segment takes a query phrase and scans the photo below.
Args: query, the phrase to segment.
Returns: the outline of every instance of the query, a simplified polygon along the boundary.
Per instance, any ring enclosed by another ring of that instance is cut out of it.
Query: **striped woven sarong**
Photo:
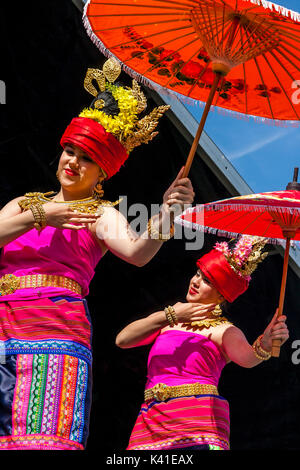
[[[91,379],[91,328],[85,300],[66,297],[55,297],[28,301],[0,302],[0,450],[23,449],[52,450],[83,450],[87,440],[90,405]]]
[[[211,449],[229,450],[229,406],[227,400],[219,396],[209,395],[198,395],[188,397],[172,398],[163,402],[151,401],[153,402],[143,404],[132,432],[127,450],[145,450],[170,449],[183,448],[193,446],[206,445]]]

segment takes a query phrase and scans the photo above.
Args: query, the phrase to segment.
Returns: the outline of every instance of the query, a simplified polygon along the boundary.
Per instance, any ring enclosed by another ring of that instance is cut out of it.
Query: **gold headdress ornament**
[[[113,58],[109,58],[103,65],[102,70],[89,68],[84,81],[84,88],[95,97],[91,107],[83,109],[79,116],[93,119],[102,125],[106,130],[114,135],[124,147],[128,153],[138,146],[143,143],[147,143],[151,140],[158,134],[155,130],[160,118],[170,106],[164,105],[153,109],[150,113],[139,120],[138,115],[146,109],[147,101],[145,96],[137,82],[133,79],[132,88],[114,84],[121,72],[121,68],[119,62]],[[105,109],[109,100],[114,102],[115,111],[111,112]],[[100,91],[100,94],[93,84],[93,80],[96,80]]]
[[[268,240],[267,238],[258,237],[247,235],[242,235],[237,242],[234,248],[230,249],[227,242],[216,243],[214,248],[219,251],[222,252],[233,270],[242,277],[247,280],[251,280],[251,275],[255,270],[260,262],[261,262],[268,256],[268,252],[262,252]]]

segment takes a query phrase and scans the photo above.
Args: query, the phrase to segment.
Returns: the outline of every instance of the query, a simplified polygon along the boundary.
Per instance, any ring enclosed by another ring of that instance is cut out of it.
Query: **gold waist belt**
[[[57,287],[66,288],[80,295],[82,291],[81,286],[77,282],[72,279],[63,276],[43,274],[39,274],[22,276],[18,277],[12,274],[7,274],[0,278],[0,296],[6,295],[14,293],[18,289],[28,288],[47,287]]]
[[[217,387],[213,385],[196,383],[192,384],[186,384],[173,386],[169,386],[162,383],[158,383],[153,388],[145,390],[144,396],[146,401],[154,400],[159,401],[164,401],[170,398],[196,395],[207,394],[218,395],[218,391]]]

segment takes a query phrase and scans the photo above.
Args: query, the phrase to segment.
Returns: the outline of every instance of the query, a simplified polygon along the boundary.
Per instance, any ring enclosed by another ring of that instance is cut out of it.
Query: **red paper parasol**
[[[287,186],[287,190],[283,191],[255,194],[231,198],[201,205],[188,209],[182,214],[176,218],[176,222],[188,227],[216,234],[220,236],[235,237],[244,234],[266,237],[271,242],[276,242],[285,239],[286,243],[282,280],[279,302],[278,316],[282,315],[285,293],[290,245],[291,239],[300,241],[300,185],[297,181],[299,171],[295,168],[294,181]],[[273,341],[272,355],[278,358],[280,350],[280,342]]]
[[[85,26],[90,37],[106,56],[113,56],[117,58],[126,72],[149,86],[159,87],[160,91],[168,89],[183,96],[206,103],[201,122],[185,166],[185,177],[188,173],[211,105],[222,107],[235,112],[277,120],[300,121],[300,110],[297,87],[300,68],[300,14],[265,0],[89,0],[86,4],[83,17]]]

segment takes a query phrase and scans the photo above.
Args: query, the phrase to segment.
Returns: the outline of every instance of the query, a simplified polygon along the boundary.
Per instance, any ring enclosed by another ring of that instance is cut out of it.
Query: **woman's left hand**
[[[285,343],[289,337],[289,332],[286,323],[286,318],[285,314],[278,317],[277,318],[278,308],[273,318],[265,330],[262,337],[260,342],[263,349],[267,351],[272,351],[272,340],[277,339],[281,339],[281,345]]]
[[[163,199],[163,204],[165,209],[169,212],[171,211],[175,213],[175,215],[181,213],[185,205],[193,204],[195,194],[190,180],[189,178],[183,178],[182,175],[185,167],[182,167],[177,176],[165,193]]]

